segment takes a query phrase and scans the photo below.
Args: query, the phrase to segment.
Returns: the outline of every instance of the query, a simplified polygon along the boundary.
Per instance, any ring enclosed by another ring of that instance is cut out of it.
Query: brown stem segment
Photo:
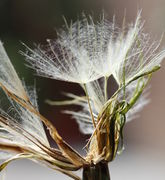
[[[83,169],[83,176],[82,180],[110,180],[110,176],[108,167],[108,163],[104,162],[101,162],[95,165],[94,164],[89,166],[85,166]]]

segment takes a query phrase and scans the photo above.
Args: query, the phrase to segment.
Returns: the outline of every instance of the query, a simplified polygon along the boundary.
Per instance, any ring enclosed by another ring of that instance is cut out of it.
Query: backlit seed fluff
[[[108,77],[112,75],[120,86],[123,80],[123,75],[125,78],[125,83],[129,82],[132,78],[136,78],[142,74],[152,70],[156,65],[157,67],[165,56],[165,50],[157,52],[160,42],[151,42],[148,34],[143,33],[143,22],[141,22],[141,14],[139,11],[135,22],[126,26],[124,22],[122,28],[117,27],[114,19],[113,24],[102,18],[100,22],[94,23],[91,17],[84,16],[84,18],[72,24],[59,32],[57,40],[48,40],[48,45],[42,48],[38,46],[35,50],[28,48],[28,53],[25,55],[30,66],[37,71],[38,75],[45,76],[54,79],[84,84],[95,80],[101,77]]]
[[[37,71],[38,75],[45,76],[54,79],[72,82],[83,84],[93,81],[101,77],[101,75],[95,67],[94,63],[100,61],[100,57],[103,57],[106,46],[107,39],[106,38],[110,36],[110,32],[106,30],[103,24],[101,25],[100,23],[94,24],[92,18],[86,19],[88,18],[84,16],[83,20],[75,22],[68,27],[68,25],[65,30],[61,30],[58,34],[58,38],[54,41],[50,40],[47,40],[47,46],[43,48],[37,47],[34,51],[29,48],[28,49],[29,52],[26,55],[27,60],[31,65],[31,67]]]

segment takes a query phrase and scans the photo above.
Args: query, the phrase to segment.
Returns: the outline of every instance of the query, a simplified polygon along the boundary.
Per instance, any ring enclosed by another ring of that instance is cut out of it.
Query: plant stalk
[[[82,180],[110,180],[110,176],[108,167],[108,163],[104,162],[101,162],[95,165],[94,164],[89,166],[85,166],[83,169],[83,176]]]

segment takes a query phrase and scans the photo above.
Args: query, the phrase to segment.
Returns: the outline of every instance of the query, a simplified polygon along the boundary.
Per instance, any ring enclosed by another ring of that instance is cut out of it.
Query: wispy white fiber
[[[4,86],[10,92],[27,101],[28,100],[30,99],[32,104],[37,108],[37,98],[35,88],[27,89],[27,93],[25,90],[16,72],[7,55],[3,46],[2,42],[0,42],[0,72],[1,70],[0,77],[0,85]],[[48,143],[44,129],[42,124],[39,118],[35,115],[16,103],[10,99],[9,98],[11,105],[9,113],[9,114],[5,112],[5,111],[1,109],[0,112],[2,115],[8,119],[12,119],[17,121],[21,127],[29,132],[48,145]],[[4,129],[8,126],[4,127],[0,127],[0,135],[5,138],[14,142],[14,141],[18,142],[22,142],[24,138],[19,136],[18,134],[16,135],[12,134],[9,129]]]
[[[105,99],[104,90],[104,83],[102,79],[99,82],[98,80],[88,83],[87,86],[87,90],[90,98],[94,107],[96,112],[99,113],[101,110],[106,101]]]
[[[112,23],[109,22],[103,17],[100,22],[94,23],[91,17],[84,16],[84,18],[70,25],[66,25],[66,28],[58,33],[58,38],[56,41],[48,40],[48,44],[45,48],[39,47],[34,50],[27,47],[29,52],[25,55],[32,68],[36,70],[39,75],[55,79],[79,83],[82,84],[90,82],[102,77],[108,77],[112,75],[120,86],[123,82],[123,76],[125,83],[142,74],[152,70],[155,66],[159,66],[162,60],[165,56],[165,50],[159,52],[158,49],[160,42],[156,41],[152,43],[148,34],[143,33],[143,26],[144,22],[141,21],[141,13],[139,10],[135,23],[127,25],[123,21],[123,27],[119,28],[115,22],[115,17]]]
[[[27,97],[23,87],[19,78],[14,68],[9,59],[8,55],[7,55],[5,50],[1,41],[0,42],[0,74],[0,85],[1,85],[5,86],[8,90],[9,91],[12,93],[25,100],[27,100]]]
[[[16,109],[19,114],[20,115],[22,127],[29,132],[39,139],[47,145],[49,144],[47,138],[42,122],[39,117],[34,114],[21,106],[17,104],[15,104],[14,108]],[[29,87],[25,88],[31,103],[32,103],[34,107],[38,110],[37,95],[35,87]]]
[[[80,22],[80,20],[71,25],[66,27],[65,30],[61,30],[58,34],[58,39],[55,41],[48,40],[48,44],[46,48],[38,47],[34,51],[28,48],[29,53],[26,54],[27,61],[31,64],[31,67],[35,69],[39,75],[44,76],[55,79],[67,81],[74,82],[82,84],[98,79],[101,75],[98,73],[93,64],[95,62],[100,62],[100,57],[104,57],[104,52],[106,47],[107,39],[110,33],[107,29],[106,33],[104,30],[104,25],[99,23],[95,24],[94,23],[91,17],[85,17]]]
[[[157,50],[160,44],[160,42],[156,42],[151,43],[149,35],[143,34],[142,34],[134,45],[134,46],[139,46],[140,53],[135,53],[135,55],[133,56],[128,55],[129,58],[126,59],[125,64],[125,81],[126,83],[130,81],[132,79],[139,76],[144,73],[151,71],[154,67],[159,66],[160,66],[161,61],[164,59],[165,55],[165,50],[161,51],[162,52],[157,52]],[[117,75],[116,73],[116,79],[120,85],[122,83],[123,75],[123,67],[122,65],[119,71]],[[139,43],[140,43],[140,45],[136,44]],[[135,48],[137,47],[133,47]]]
[[[24,145],[32,147],[34,146],[34,144],[26,138],[24,137],[23,130],[21,135],[20,131],[18,132],[17,132],[13,129],[9,127],[13,126],[13,128],[15,128],[14,124],[18,124],[18,126],[22,129],[26,131],[30,134],[34,136],[34,139],[32,140],[36,141],[35,138],[40,140],[43,143],[48,146],[50,146],[49,145],[45,132],[44,128],[41,121],[40,120],[37,116],[21,106],[16,103],[10,99],[9,99],[11,107],[10,108],[7,114],[3,109],[0,109],[0,115],[1,113],[2,117],[5,117],[7,122],[5,122],[10,124],[10,126],[8,126],[2,123],[0,123],[1,126],[0,131],[0,141],[5,140],[5,142],[18,144],[20,145]],[[37,101],[36,92],[34,88],[30,88],[32,89],[28,91],[29,98],[35,107],[37,108]]]
[[[82,108],[83,109],[77,112],[73,111],[64,111],[64,113],[72,115],[72,118],[75,119],[79,126],[80,131],[84,134],[92,134],[93,132],[93,125],[89,110],[88,104],[86,103],[81,103],[81,105],[79,104]],[[94,118],[95,116],[95,120],[97,120],[97,116],[95,114]]]
[[[150,35],[143,32],[143,28],[144,22],[141,21],[141,12],[139,12],[136,19],[135,23],[130,24],[127,27],[124,23],[122,28],[118,28],[118,27],[115,23],[115,17],[112,24],[104,23],[104,29],[98,26],[99,31],[109,31],[109,36],[105,36],[106,42],[103,54],[98,54],[99,58],[95,59],[94,65],[97,72],[103,74],[101,75],[108,78],[112,74],[116,81],[120,86],[123,82],[123,76],[126,84],[128,82],[132,79],[141,75],[142,74],[152,70],[155,66],[159,66],[161,62],[165,57],[165,50],[159,51],[158,50],[161,41],[156,41],[152,42]],[[108,33],[103,33],[106,34]]]

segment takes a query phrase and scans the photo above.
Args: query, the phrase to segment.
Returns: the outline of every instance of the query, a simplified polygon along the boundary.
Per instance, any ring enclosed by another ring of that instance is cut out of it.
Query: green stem
[[[101,162],[95,165],[94,164],[90,166],[87,166],[83,168],[83,176],[82,180],[110,180],[110,176],[108,167],[108,163],[104,162]]]

